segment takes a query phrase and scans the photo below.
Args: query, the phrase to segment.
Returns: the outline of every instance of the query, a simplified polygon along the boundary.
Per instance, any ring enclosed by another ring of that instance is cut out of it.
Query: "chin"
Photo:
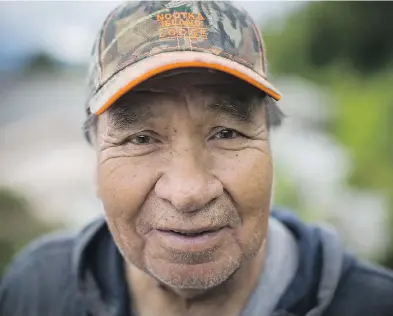
[[[167,288],[169,288],[175,292],[183,292],[193,296],[201,291],[203,292],[218,286],[225,282],[240,268],[241,264],[240,256],[236,261],[233,257],[229,260],[225,255],[223,258],[209,262],[197,264],[189,264],[175,263],[162,259],[153,259],[146,258],[146,268],[149,273]]]

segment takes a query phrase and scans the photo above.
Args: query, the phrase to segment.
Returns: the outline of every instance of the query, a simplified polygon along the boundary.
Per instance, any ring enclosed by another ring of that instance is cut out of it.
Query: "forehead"
[[[177,106],[185,106],[185,98],[189,98],[186,104],[199,112],[209,116],[220,117],[223,113],[227,118],[228,115],[238,121],[247,122],[253,121],[253,114],[263,95],[261,91],[246,83],[234,77],[220,72],[210,71],[203,69],[187,69],[168,72],[152,78],[141,84],[125,95],[109,108],[108,112],[110,125],[114,128],[124,129],[128,126],[134,126],[155,118],[159,118],[177,112]]]

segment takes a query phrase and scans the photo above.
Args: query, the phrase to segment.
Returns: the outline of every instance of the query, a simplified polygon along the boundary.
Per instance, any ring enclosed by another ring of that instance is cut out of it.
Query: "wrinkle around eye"
[[[108,147],[119,147],[123,146],[127,144],[133,144],[136,146],[150,145],[155,143],[159,143],[160,141],[159,136],[155,132],[149,131],[140,131],[142,132],[130,133],[122,133],[119,135],[111,135],[109,134],[102,137],[102,140],[103,146],[101,147],[105,147],[105,149]],[[148,143],[140,143],[134,142],[134,140],[141,136],[143,137],[147,137],[147,138],[152,141]]]
[[[146,145],[144,144],[140,145],[127,142],[125,144],[121,144],[117,139],[116,142],[105,142],[100,146],[99,151],[99,163],[101,164],[107,161],[117,158],[129,159],[146,156],[152,154],[158,150],[161,146],[154,144],[150,144]]]
[[[98,146],[99,151],[101,152],[105,152],[110,149],[115,149],[119,147],[118,143],[121,141],[113,139],[107,139],[107,138],[101,140]]]
[[[265,126],[261,126],[259,127],[248,134],[248,136],[250,139],[261,140],[268,140],[269,137],[268,136],[269,132]]]
[[[267,130],[262,128],[257,132],[251,133],[243,137],[236,138],[230,139],[224,139],[212,142],[211,149],[215,148],[221,151],[226,152],[232,151],[255,150],[260,151],[267,154],[270,152],[270,143],[268,134]]]
[[[123,158],[130,158],[130,156],[125,154],[126,153],[117,153],[117,155],[115,154],[109,155],[105,155],[102,157],[100,157],[99,164],[100,165],[102,165],[114,159]]]

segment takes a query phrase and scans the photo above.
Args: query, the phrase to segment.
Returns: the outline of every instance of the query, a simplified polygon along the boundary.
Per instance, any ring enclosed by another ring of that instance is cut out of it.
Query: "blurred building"
[[[88,146],[83,137],[81,128],[84,118],[85,82],[85,69],[68,70],[70,69],[45,71],[41,69],[14,78],[1,93],[0,110],[0,146],[1,150],[0,165],[5,166],[0,173],[0,183],[20,190],[33,204],[38,216],[47,221],[60,221],[70,224],[80,224],[97,215],[101,206],[95,198],[94,185],[94,167],[95,157],[93,149]]]

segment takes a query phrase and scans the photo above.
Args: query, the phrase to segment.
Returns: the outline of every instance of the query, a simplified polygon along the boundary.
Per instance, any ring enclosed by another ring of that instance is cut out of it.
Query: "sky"
[[[13,69],[21,64],[28,57],[38,52],[47,52],[61,62],[70,63],[86,63],[91,47],[98,29],[108,13],[120,3],[120,1],[0,1],[0,69]],[[272,19],[283,19],[283,17],[301,4],[301,2],[279,1],[234,1],[246,9],[262,26]]]

